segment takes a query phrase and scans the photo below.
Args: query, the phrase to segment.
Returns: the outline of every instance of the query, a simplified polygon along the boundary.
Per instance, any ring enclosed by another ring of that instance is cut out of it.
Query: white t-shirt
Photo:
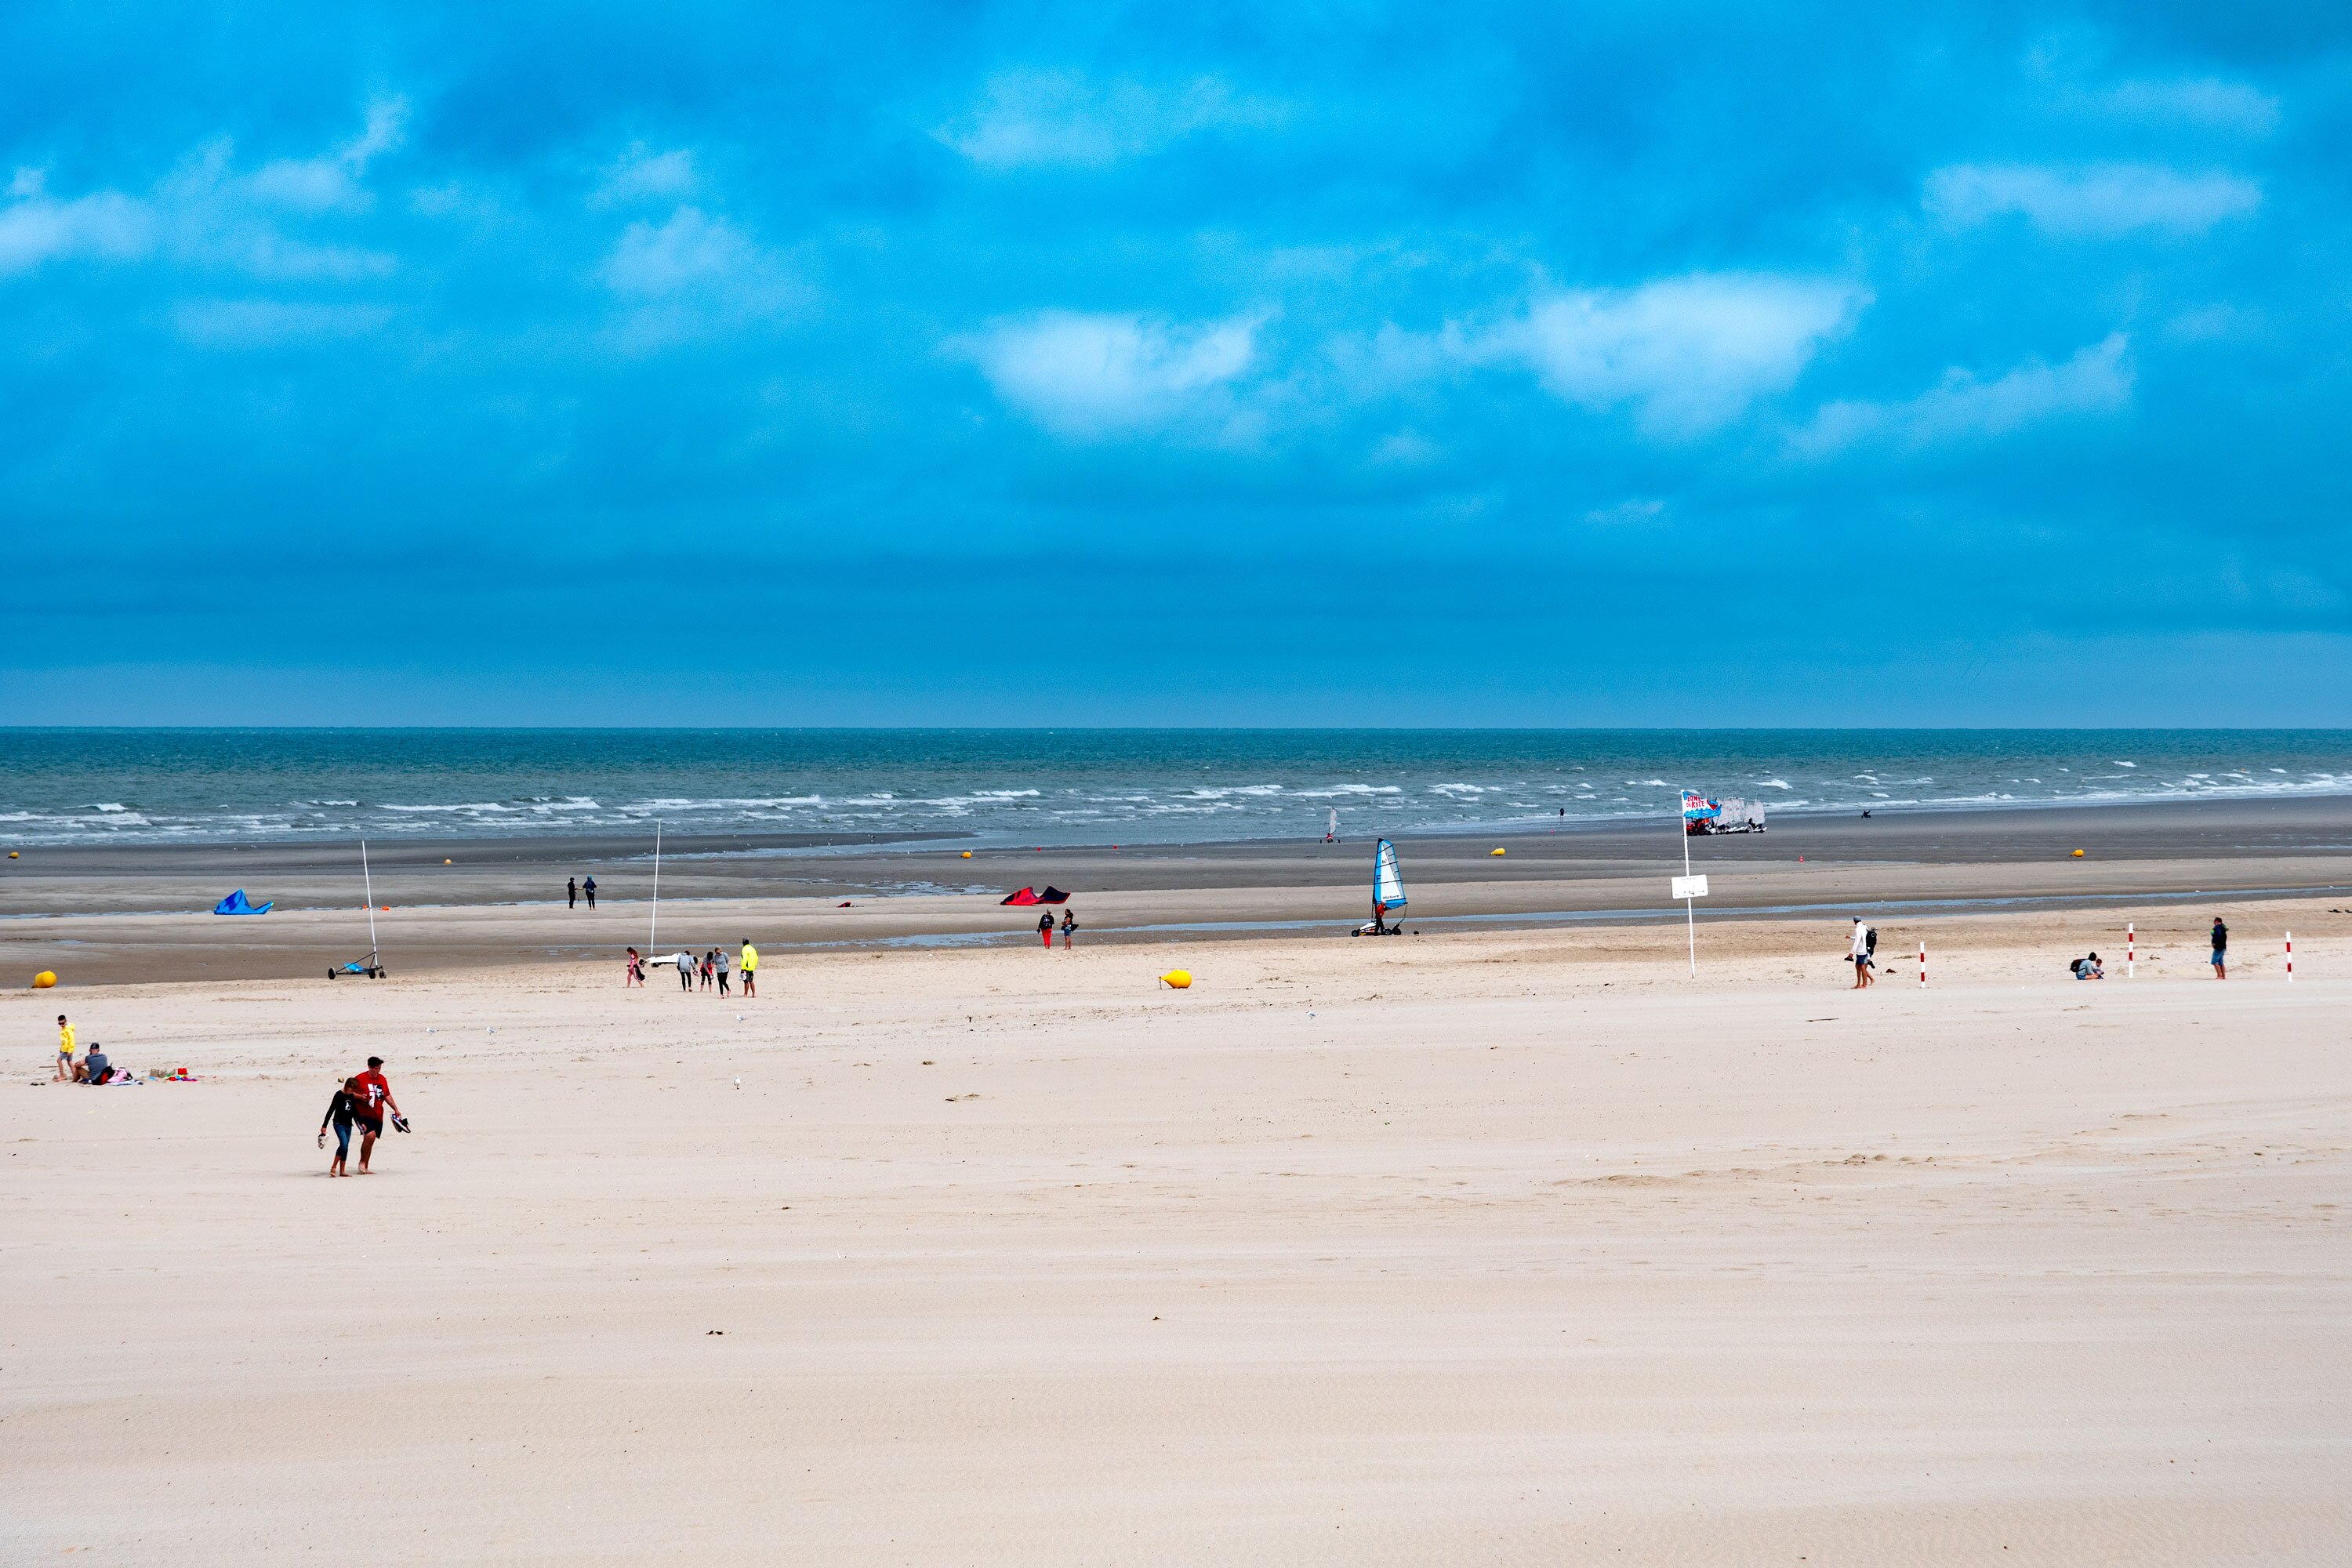
[[[1853,927],[1850,956],[1857,960],[1868,955],[1870,929],[1866,924],[1856,922]]]

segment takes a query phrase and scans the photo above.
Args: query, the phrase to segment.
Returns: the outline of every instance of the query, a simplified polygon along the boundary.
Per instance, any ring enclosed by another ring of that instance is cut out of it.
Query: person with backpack
[[[592,873],[584,879],[582,884],[582,891],[585,897],[588,908],[593,911],[596,909],[596,882]]]
[[[1849,954],[1855,971],[1854,989],[1866,988],[1874,983],[1873,967],[1876,932],[1858,916],[1854,918]]]

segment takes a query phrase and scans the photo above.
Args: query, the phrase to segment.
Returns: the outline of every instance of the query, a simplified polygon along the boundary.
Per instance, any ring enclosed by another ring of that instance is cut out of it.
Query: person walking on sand
[[[697,963],[690,953],[681,949],[673,957],[672,961],[678,973],[682,991],[692,992]]]
[[[1041,915],[1037,927],[1044,947],[1048,951],[1052,950],[1055,926],[1055,925],[1050,910]]]
[[[722,947],[714,951],[714,963],[718,994],[722,997],[730,994],[730,956]]]
[[[76,1032],[65,1015],[58,1015],[57,1020],[59,1034],[55,1081],[73,1081],[72,1058],[77,1047]]]
[[[633,985],[642,987],[645,983],[643,960],[637,951],[633,946],[627,949],[625,976],[625,989]]]
[[[387,1113],[397,1116],[400,1110],[381,1069],[383,1058],[372,1056],[367,1058],[367,1070],[352,1079],[348,1087],[355,1100],[354,1120],[362,1135],[358,1174],[370,1173],[370,1160]]]
[[[576,909],[579,890],[576,879],[567,879],[567,909]]]
[[[2215,916],[2210,933],[2211,951],[2210,960],[2216,980],[2226,980],[2228,929],[2221,917]]]
[[[1074,909],[1066,908],[1060,928],[1063,947],[1066,952],[1071,946],[1072,937],[1077,924],[1076,921]]]
[[[759,961],[758,952],[749,938],[740,941],[739,967],[742,982],[742,995],[747,998],[756,995],[756,972]]]
[[[1854,971],[1854,989],[1865,988],[1874,983],[1871,961],[1872,951],[1874,946],[1874,933],[1860,917],[1854,917],[1850,949],[1850,956]]]
[[[593,911],[596,909],[596,882],[592,873],[584,879],[582,885],[582,890],[585,897],[588,908]]]
[[[705,991],[713,990],[719,953],[715,948],[706,952],[702,963],[700,980],[700,988]]]
[[[331,1126],[337,1139],[337,1151],[328,1171],[329,1177],[348,1176],[346,1166],[351,1140],[357,1118],[360,1100],[353,1090],[357,1079],[348,1079],[336,1090],[319,1130],[317,1146],[322,1150]]]

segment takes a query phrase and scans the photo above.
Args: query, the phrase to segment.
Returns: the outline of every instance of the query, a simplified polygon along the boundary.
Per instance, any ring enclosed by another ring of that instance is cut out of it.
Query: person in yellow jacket
[[[77,1046],[76,1032],[65,1015],[59,1015],[57,1020],[59,1032],[56,1077],[57,1081],[70,1081],[72,1078],[72,1058]]]
[[[756,996],[756,973],[760,955],[749,938],[741,940],[739,965],[742,981],[742,994],[746,997]]]

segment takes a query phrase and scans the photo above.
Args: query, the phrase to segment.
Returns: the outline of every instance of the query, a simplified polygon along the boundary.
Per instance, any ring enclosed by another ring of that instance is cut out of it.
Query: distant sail
[[[1339,826],[1339,817],[1336,807],[1330,808],[1327,836],[1336,837]]]
[[[1376,853],[1374,893],[1374,903],[1391,910],[1402,908],[1408,902],[1402,882],[1395,848],[1391,841],[1384,838],[1378,842]]]

